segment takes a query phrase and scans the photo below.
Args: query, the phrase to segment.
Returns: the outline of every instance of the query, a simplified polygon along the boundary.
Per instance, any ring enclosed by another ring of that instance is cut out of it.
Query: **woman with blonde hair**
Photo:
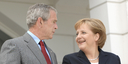
[[[77,37],[76,35],[76,41],[78,46],[80,50],[80,51],[75,53],[69,54],[64,56],[63,61],[63,63],[61,64],[121,64],[120,61],[120,60],[119,56],[116,55],[112,53],[108,52],[106,52],[100,49],[104,46],[106,39],[106,30],[104,25],[100,20],[91,18],[85,18],[83,19],[82,19],[77,22],[76,22],[75,26],[76,32]]]

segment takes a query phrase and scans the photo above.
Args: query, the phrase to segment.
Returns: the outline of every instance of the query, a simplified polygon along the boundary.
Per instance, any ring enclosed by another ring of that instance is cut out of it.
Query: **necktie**
[[[44,43],[41,41],[40,42],[41,50],[47,62],[47,64],[51,64],[50,58],[49,57],[47,53],[46,52]]]

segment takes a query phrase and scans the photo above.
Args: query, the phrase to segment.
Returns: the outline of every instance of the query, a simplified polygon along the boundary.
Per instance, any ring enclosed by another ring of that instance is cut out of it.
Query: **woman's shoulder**
[[[114,53],[101,50],[100,54],[102,55],[109,56],[109,57],[114,59],[115,58],[119,58],[119,56],[118,55]]]
[[[111,52],[105,51],[103,51],[104,53],[109,55],[112,56],[117,56],[117,55]]]
[[[72,57],[77,56],[78,52],[73,52],[75,53],[66,54],[65,57]]]
[[[67,58],[73,58],[84,57],[85,55],[83,51],[79,50],[79,52],[76,52],[68,54],[63,57]]]
[[[101,62],[104,61],[106,61],[107,60],[107,63],[105,64],[121,64],[120,59],[118,55],[111,52],[103,51],[101,49],[100,54],[100,56],[99,57]],[[104,60],[103,61],[103,59],[104,59]],[[105,60],[105,59],[106,59],[106,60]]]
[[[73,53],[68,54],[63,57],[63,63],[61,64],[82,64],[84,63],[80,61],[86,61],[83,59],[79,60],[81,59],[79,58],[81,54],[79,53],[81,52],[75,52]],[[83,58],[83,55],[82,56]],[[84,54],[84,56],[85,56],[85,55]],[[85,62],[85,64],[86,64],[86,63]]]

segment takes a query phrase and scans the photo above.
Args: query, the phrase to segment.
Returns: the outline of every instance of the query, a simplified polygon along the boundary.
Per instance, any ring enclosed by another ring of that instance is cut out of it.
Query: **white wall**
[[[128,28],[127,13],[127,6],[126,2],[128,1],[124,0],[99,0],[95,1],[93,0],[89,0],[90,4],[90,17],[93,18],[97,18],[101,20],[105,25],[107,32],[107,40],[104,47],[103,46],[103,50],[111,52],[118,55],[119,56],[121,60],[121,64],[128,64],[128,61],[125,59],[128,59],[128,54],[127,56],[128,52],[125,50],[128,50],[128,43],[127,45],[128,40],[125,40],[128,38],[127,34],[128,36]]]

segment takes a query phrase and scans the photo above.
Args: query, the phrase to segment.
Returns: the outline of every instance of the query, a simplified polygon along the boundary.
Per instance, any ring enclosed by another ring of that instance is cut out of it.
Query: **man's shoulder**
[[[29,38],[27,37],[26,36],[27,33],[24,34],[24,35],[17,37],[10,39],[9,39],[4,42],[8,41],[15,42],[16,41],[20,41],[25,39],[26,38],[24,37]]]
[[[23,40],[23,36],[20,36],[18,37],[6,40],[7,41],[14,41],[12,42],[16,41]]]
[[[3,44],[3,45],[16,44],[17,44],[23,41],[23,36],[20,36],[18,37],[6,40]]]

